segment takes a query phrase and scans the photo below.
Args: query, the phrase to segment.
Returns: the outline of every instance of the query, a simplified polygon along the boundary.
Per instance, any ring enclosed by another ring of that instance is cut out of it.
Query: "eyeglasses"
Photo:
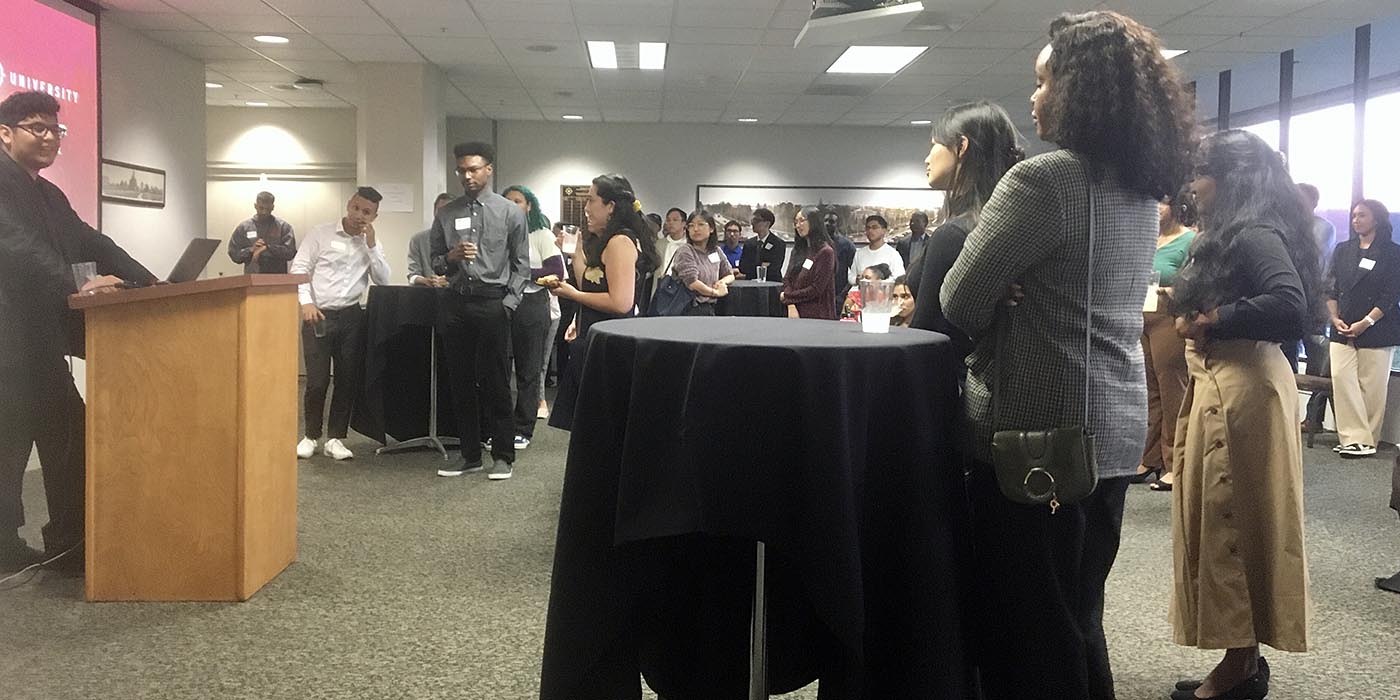
[[[489,164],[485,165],[466,168],[457,167],[454,172],[460,177],[467,174],[472,174],[474,175],[492,166]]]
[[[48,135],[53,134],[55,138],[60,140],[66,137],[68,133],[67,127],[62,125],[52,125],[40,122],[33,122],[31,123],[13,125],[17,128],[23,129],[32,134],[35,138],[42,139]]]

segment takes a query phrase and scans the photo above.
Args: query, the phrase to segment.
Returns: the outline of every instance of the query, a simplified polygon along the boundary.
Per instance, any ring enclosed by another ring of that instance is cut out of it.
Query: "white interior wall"
[[[277,196],[275,214],[291,223],[299,242],[313,225],[338,219],[355,187],[356,139],[356,115],[354,109],[280,109],[208,107],[207,151],[209,172],[206,223],[210,236],[227,241],[236,225],[253,214],[253,202],[257,193],[266,190]],[[242,269],[221,250],[211,262],[207,272],[210,276],[241,274]]]
[[[525,184],[539,196],[544,211],[552,220],[558,217],[560,185],[585,185],[601,173],[622,173],[632,182],[647,212],[663,212],[674,205],[689,211],[695,204],[696,184],[824,186],[854,185],[926,188],[923,162],[928,152],[928,133],[925,128],[799,127],[687,124],[578,124],[551,122],[499,122],[497,127],[499,159],[494,188],[498,190],[513,184]]]

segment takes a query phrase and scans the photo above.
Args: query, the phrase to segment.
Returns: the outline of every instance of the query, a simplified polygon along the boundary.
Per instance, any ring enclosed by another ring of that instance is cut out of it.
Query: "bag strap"
[[[1092,343],[1092,309],[1094,266],[1094,244],[1096,224],[1096,210],[1094,200],[1094,184],[1091,172],[1083,160],[1076,156],[1076,160],[1085,174],[1088,196],[1088,214],[1089,218],[1087,251],[1086,311],[1084,387],[1083,428],[1088,431],[1090,412],[1090,363]],[[993,425],[994,429],[1001,424],[1001,363],[999,358],[996,370],[993,375],[992,401],[993,407]],[[1004,324],[998,322],[995,341],[996,355],[1001,358],[1004,335]]]

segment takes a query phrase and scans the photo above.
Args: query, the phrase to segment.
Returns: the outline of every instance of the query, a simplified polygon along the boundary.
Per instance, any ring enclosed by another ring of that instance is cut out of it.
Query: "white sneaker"
[[[309,459],[314,455],[317,445],[317,441],[305,436],[297,445],[297,455],[299,459]]]
[[[1344,457],[1362,457],[1375,455],[1377,451],[1375,447],[1370,445],[1351,444],[1343,447],[1339,450],[1339,454]]]
[[[340,439],[328,439],[323,449],[323,454],[330,457],[338,461],[349,459],[353,457],[353,453],[344,446]]]

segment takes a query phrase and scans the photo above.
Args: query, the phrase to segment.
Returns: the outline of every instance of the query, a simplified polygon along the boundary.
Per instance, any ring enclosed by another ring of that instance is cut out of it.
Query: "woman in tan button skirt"
[[[1174,700],[1197,698],[1262,699],[1268,692],[1269,670],[1258,651],[1261,643],[1286,651],[1306,651],[1308,644],[1309,593],[1303,531],[1302,466],[1294,375],[1278,343],[1295,342],[1321,319],[1318,262],[1310,238],[1310,218],[1278,153],[1249,132],[1234,130],[1211,135],[1200,144],[1192,187],[1203,225],[1187,264],[1178,277],[1174,293],[1178,332],[1186,339],[1190,383],[1177,427],[1173,519],[1175,576],[1170,615],[1178,644],[1226,651],[1224,658],[1202,681],[1183,681],[1172,695]]]

